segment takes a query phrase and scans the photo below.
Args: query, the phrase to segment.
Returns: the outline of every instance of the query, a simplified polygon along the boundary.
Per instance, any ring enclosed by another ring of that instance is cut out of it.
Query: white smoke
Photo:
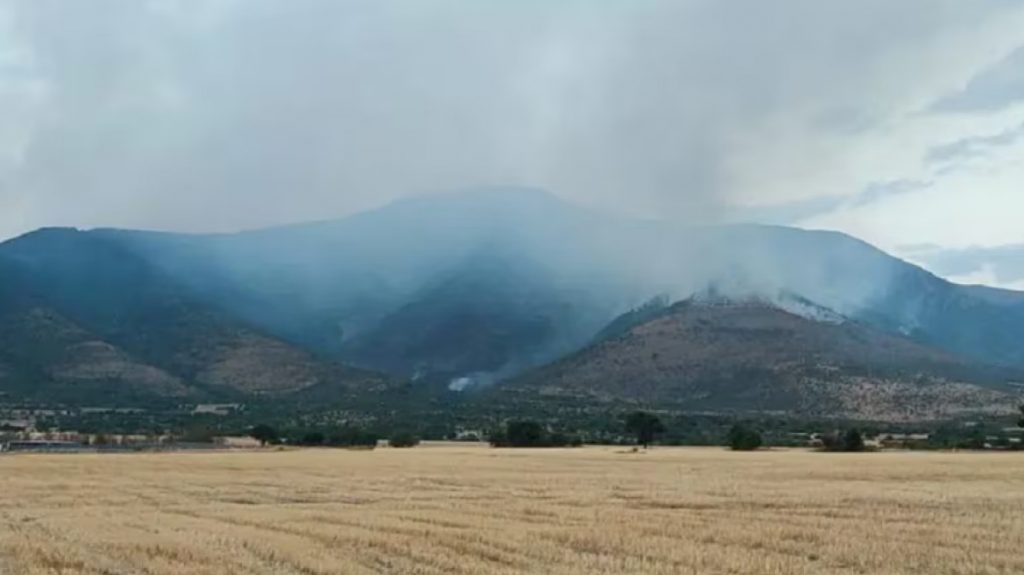
[[[451,380],[448,387],[449,391],[461,392],[474,385],[475,383],[473,379],[469,377],[463,376]]]
[[[493,372],[476,372],[453,378],[449,383],[448,387],[449,391],[458,392],[466,391],[472,388],[489,386],[509,375],[515,372],[508,366]]]

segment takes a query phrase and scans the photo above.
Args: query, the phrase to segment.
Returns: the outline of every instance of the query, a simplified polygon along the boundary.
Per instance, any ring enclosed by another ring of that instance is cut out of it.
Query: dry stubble
[[[499,450],[473,446],[427,446],[411,449],[101,455],[17,455],[0,457],[0,574],[212,574],[235,573],[295,574],[362,573],[447,574],[549,573],[554,574],[632,573],[771,574],[915,573],[927,575],[1024,573],[1024,455],[923,453],[823,454],[800,451],[734,453],[713,449],[660,448],[642,455],[615,448],[548,450]]]

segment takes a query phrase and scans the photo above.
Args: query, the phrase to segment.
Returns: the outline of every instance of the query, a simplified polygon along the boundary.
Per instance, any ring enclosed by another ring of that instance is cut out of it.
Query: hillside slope
[[[28,308],[0,314],[0,365],[9,366],[0,370],[0,388],[6,395],[33,400],[71,402],[98,401],[105,404],[116,404],[154,401],[160,398],[194,399],[201,396],[180,378],[138,360],[123,350],[91,334],[54,311],[43,308]]]
[[[1,383],[8,395],[54,401],[131,401],[165,397],[226,397],[247,395],[284,394],[328,382],[346,381],[356,388],[384,381],[372,374],[319,360],[309,352],[258,331],[192,296],[189,291],[136,255],[103,238],[73,230],[55,229],[41,231],[0,245],[0,269],[6,282],[0,292],[0,361],[9,366]]]
[[[477,258],[471,258],[435,283],[412,295],[408,303],[384,317],[375,326],[356,336],[343,349],[343,357],[359,364],[408,376],[428,374],[438,377],[486,377],[492,380],[523,368],[545,363],[581,347],[601,324],[605,315],[589,312],[594,306],[587,293],[557,287],[546,270],[529,268],[511,258],[491,253]]]
[[[900,421],[933,419],[972,414],[1010,412],[1015,404],[1009,381],[1013,375],[998,369],[982,369],[942,351],[850,321],[815,321],[761,300],[690,300],[665,308],[663,312],[553,364],[504,383],[490,393],[496,400],[517,404],[543,402],[576,402],[582,405],[637,406],[694,411],[725,412],[770,412],[805,417],[843,417],[857,419]]]

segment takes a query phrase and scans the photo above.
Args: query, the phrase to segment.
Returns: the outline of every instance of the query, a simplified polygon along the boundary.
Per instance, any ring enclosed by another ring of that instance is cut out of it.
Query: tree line
[[[261,446],[285,444],[308,447],[315,447],[322,446],[327,447],[372,448],[377,446],[383,438],[378,434],[366,429],[350,426],[345,426],[330,430],[299,430],[295,429],[284,432],[280,432],[272,426],[265,424],[259,424],[250,429],[249,436],[260,442]],[[389,446],[394,447],[411,447],[420,444],[420,437],[408,432],[399,431],[386,438]]]
[[[249,435],[263,446],[283,444],[310,447],[356,447],[371,448],[377,446],[383,438],[379,434],[357,427],[345,426],[328,431],[292,429],[282,433],[268,424],[260,424],[250,428]],[[495,447],[581,447],[584,443],[583,438],[577,434],[552,430],[538,422],[529,420],[510,420],[503,426],[491,430],[486,436],[489,443]],[[643,411],[634,411],[623,419],[623,431],[634,438],[636,447],[646,449],[668,430],[657,415]],[[733,451],[751,451],[761,448],[764,442],[760,432],[743,424],[736,424],[730,430],[727,437],[727,444]],[[859,430],[850,430],[844,433],[837,432],[822,436],[823,450],[828,451],[861,451],[866,448]],[[411,447],[420,444],[420,438],[412,433],[401,431],[386,437],[389,447]]]
[[[397,431],[387,436],[354,426],[309,430],[291,429],[281,432],[266,424],[253,426],[249,434],[263,445],[285,444],[303,446],[352,447],[372,447],[383,441],[393,447],[411,447],[420,444],[420,437],[408,431]],[[555,429],[532,419],[513,419],[484,433],[484,437],[493,447],[580,447],[586,442],[586,437],[578,433]],[[659,416],[652,412],[637,410],[620,419],[620,430],[639,448],[647,449],[669,430]],[[944,427],[936,430],[920,448],[950,448],[983,449],[989,446],[983,428],[975,428],[967,433],[956,427]],[[858,452],[873,449],[865,441],[865,434],[857,428],[846,428],[816,435],[816,442],[822,452]],[[732,424],[725,436],[725,445],[735,451],[752,451],[764,447],[766,443],[761,431],[754,426],[743,422]],[[1024,429],[1024,405],[1021,405],[1018,425]],[[1011,449],[1021,444],[997,443],[994,447]]]

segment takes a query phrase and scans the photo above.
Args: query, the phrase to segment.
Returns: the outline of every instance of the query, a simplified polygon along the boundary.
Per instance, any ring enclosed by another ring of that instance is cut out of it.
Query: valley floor
[[[772,574],[916,573],[930,575],[1024,573],[1024,455],[1012,453],[913,453],[827,454],[798,451],[735,453],[710,448],[657,448],[645,454],[612,447],[541,450],[502,450],[466,445],[427,445],[412,449],[275,451],[101,455],[0,455],[0,574],[326,574],[330,573],[475,574],[519,573]]]

